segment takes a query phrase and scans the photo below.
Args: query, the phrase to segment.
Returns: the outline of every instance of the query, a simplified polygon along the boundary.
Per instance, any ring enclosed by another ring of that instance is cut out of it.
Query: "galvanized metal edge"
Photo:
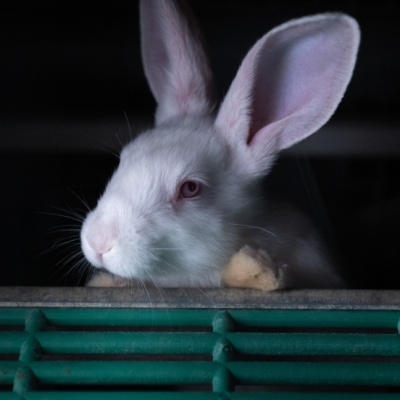
[[[267,293],[255,290],[222,288],[218,289],[162,289],[152,288],[144,289],[122,288],[49,287],[0,287],[0,307],[48,307],[123,308],[179,308],[218,309],[285,309],[304,310],[308,309],[329,310],[400,310],[400,291],[344,290],[286,290]]]

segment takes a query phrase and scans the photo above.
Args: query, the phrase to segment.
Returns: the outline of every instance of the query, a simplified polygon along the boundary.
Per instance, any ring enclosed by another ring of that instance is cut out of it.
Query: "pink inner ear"
[[[296,116],[298,120],[288,119],[296,125],[288,128],[295,131],[302,127],[312,126],[322,116],[326,113],[325,106],[331,103],[331,92],[335,85],[335,76],[339,75],[338,66],[341,55],[338,51],[337,39],[321,27],[319,31],[313,30],[310,35],[305,35],[299,38],[295,32],[289,32],[274,43],[274,47],[269,49],[268,56],[260,57],[255,73],[255,82],[265,81],[254,89],[252,121],[248,143],[252,142],[255,135],[261,134],[265,135],[269,129],[263,129],[270,124],[284,119],[291,116]],[[286,148],[285,138],[282,144]],[[269,46],[269,41],[266,41],[265,46]]]
[[[358,25],[353,19],[342,14],[323,14],[291,21],[276,28],[259,40],[245,58],[231,87],[222,105],[215,124],[236,147],[247,144],[253,156],[262,157],[263,151],[280,150],[288,147],[303,139],[317,130],[330,118],[340,101],[352,74],[356,58],[359,40]]]

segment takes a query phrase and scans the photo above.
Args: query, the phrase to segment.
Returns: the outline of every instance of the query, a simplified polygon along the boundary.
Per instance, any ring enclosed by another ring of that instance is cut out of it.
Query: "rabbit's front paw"
[[[227,287],[249,288],[270,291],[285,288],[285,283],[284,279],[285,271],[285,266],[277,267],[265,250],[256,250],[251,247],[246,245],[236,253],[234,255],[228,264],[224,269],[222,273],[222,281]]]
[[[124,287],[129,286],[130,282],[128,279],[117,277],[107,272],[102,271],[98,272],[95,272],[86,284],[86,287]]]

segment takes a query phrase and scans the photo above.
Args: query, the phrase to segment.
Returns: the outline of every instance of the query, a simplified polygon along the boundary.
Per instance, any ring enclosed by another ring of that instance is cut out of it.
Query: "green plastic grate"
[[[400,312],[395,310],[223,309],[136,308],[22,307],[2,307],[0,313],[0,399],[193,399],[317,399],[400,398],[400,338],[398,332]]]

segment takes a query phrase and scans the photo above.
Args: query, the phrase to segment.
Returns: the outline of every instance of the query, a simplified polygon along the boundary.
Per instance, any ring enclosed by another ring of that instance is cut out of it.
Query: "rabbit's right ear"
[[[216,128],[229,142],[236,156],[237,167],[243,172],[261,176],[267,172],[277,152],[294,144],[310,135],[326,123],[337,107],[350,80],[355,63],[359,42],[359,31],[357,23],[353,18],[343,14],[328,13],[293,20],[274,29],[259,40],[246,56],[222,104],[216,120]]]
[[[202,44],[202,38],[197,23],[183,0],[141,0],[140,5],[141,36],[142,44],[142,55],[145,74],[158,105],[156,113],[156,126],[173,117],[181,117],[192,114],[199,115],[209,113],[212,107],[213,93],[212,76],[208,60]]]

